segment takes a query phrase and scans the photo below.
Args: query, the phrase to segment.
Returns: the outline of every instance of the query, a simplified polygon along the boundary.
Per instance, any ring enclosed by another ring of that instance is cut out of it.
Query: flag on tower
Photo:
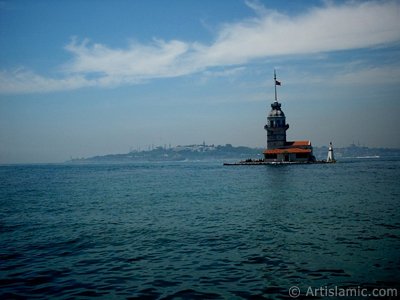
[[[281,82],[277,80],[275,80],[275,84],[280,86],[281,84]]]

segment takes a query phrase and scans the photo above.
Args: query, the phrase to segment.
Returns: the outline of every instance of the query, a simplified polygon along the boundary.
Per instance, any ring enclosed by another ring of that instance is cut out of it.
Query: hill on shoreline
[[[204,144],[169,147],[165,147],[159,146],[152,149],[140,151],[131,151],[125,154],[113,154],[83,158],[77,158],[67,161],[67,163],[95,163],[118,162],[130,162],[185,161],[210,160],[232,160],[234,159],[241,160],[250,158],[255,159],[259,159],[263,157],[262,155],[264,148],[254,148],[243,146],[232,146],[231,144],[221,145],[208,145]],[[334,149],[336,159],[345,158],[372,158],[400,156],[400,149],[386,148],[373,148],[357,146],[353,144],[348,147]],[[317,159],[325,159],[328,152],[328,147],[314,147],[314,154]]]

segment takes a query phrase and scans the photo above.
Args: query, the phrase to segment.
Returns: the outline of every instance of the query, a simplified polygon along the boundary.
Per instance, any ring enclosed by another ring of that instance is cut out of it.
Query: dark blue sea
[[[397,288],[400,295],[400,159],[365,159],[343,160],[335,164],[277,166],[224,166],[219,161],[195,162],[112,164],[60,164],[0,166],[0,299],[87,299],[92,297],[102,299],[290,299],[289,288],[295,286],[300,290],[300,298],[305,298],[308,288],[364,288],[370,291],[377,288]],[[307,295],[310,300],[324,296],[323,291],[319,294]]]

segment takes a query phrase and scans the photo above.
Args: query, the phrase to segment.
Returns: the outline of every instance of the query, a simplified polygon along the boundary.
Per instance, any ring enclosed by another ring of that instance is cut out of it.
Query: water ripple
[[[326,166],[322,165],[274,168],[224,168],[218,163],[196,163],[117,165],[53,165],[0,167],[0,299],[86,299],[90,298],[117,299],[288,299],[288,288],[293,285],[318,287],[325,286],[399,287],[400,217],[398,206],[400,161],[381,161],[378,165],[363,161]]]

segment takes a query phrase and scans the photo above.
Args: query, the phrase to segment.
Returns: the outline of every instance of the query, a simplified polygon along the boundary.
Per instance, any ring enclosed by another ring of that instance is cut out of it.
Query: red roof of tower
[[[293,148],[289,148],[285,149],[272,149],[266,150],[262,153],[267,154],[281,154],[298,153],[311,153],[311,149]]]

